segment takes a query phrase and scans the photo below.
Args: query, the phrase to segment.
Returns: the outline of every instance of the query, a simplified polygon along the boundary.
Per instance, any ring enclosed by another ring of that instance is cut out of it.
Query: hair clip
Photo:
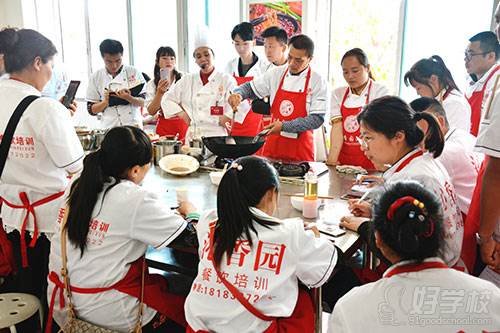
[[[396,210],[406,203],[410,203],[419,208],[420,208],[422,211],[425,207],[424,203],[411,196],[406,196],[398,199],[393,202],[389,207],[387,212],[387,216],[388,220],[393,220],[394,215]],[[408,215],[408,217],[413,218],[415,217],[416,213],[415,211],[410,211]]]
[[[409,211],[408,216],[410,219],[416,218],[415,217],[416,214],[415,211]]]
[[[231,165],[231,168],[234,168],[238,170],[236,171],[242,171],[243,167],[243,166],[235,162],[234,161]]]

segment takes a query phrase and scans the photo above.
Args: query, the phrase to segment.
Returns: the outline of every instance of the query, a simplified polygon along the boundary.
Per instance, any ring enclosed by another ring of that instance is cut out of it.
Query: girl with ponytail
[[[404,75],[404,81],[407,86],[411,85],[415,89],[417,94],[422,97],[430,97],[435,98],[442,103],[451,126],[463,129],[468,132],[471,124],[470,120],[471,110],[469,103],[458,88],[451,73],[440,56],[434,55],[429,58],[422,59],[415,63],[408,72]]]
[[[279,184],[277,172],[267,160],[253,156],[237,159],[221,179],[217,195],[217,211],[208,212],[201,217],[197,225],[200,261],[197,276],[185,303],[186,319],[189,325],[187,332],[312,332],[314,328],[313,308],[309,295],[298,287],[298,280],[310,287],[318,287],[327,282],[338,259],[334,245],[325,239],[316,238],[313,233],[305,232],[302,220],[283,221],[272,216],[275,212],[278,198]]]
[[[141,129],[130,126],[112,128],[107,132],[99,150],[85,156],[83,170],[67,191],[66,205],[59,210],[59,228],[65,219],[67,264],[70,283],[74,289],[72,300],[77,316],[96,325],[116,331],[130,332],[133,328],[141,297],[141,274],[145,270],[144,287],[144,297],[143,332],[155,332],[168,327],[174,332],[183,332],[185,324],[183,309],[184,298],[169,293],[164,277],[148,274],[144,258],[148,246],[162,248],[177,240],[191,235],[192,226],[159,200],[156,195],[147,191],[140,186],[150,167],[152,156],[152,148],[149,138]],[[59,326],[66,321],[66,312],[59,295],[62,278],[59,274],[62,265],[61,234],[58,230],[52,239],[50,255],[48,299],[50,303],[48,333],[50,329],[52,315]],[[195,208],[185,201],[178,210],[181,215],[191,219],[196,219]],[[163,316],[170,320],[159,320]]]
[[[500,290],[492,283],[449,268],[443,260],[442,249],[447,246],[446,233],[446,223],[443,219],[443,210],[440,198],[416,181],[394,183],[386,187],[374,203],[372,220],[371,224],[377,248],[391,265],[384,273],[384,278],[372,283],[355,288],[345,295],[337,302],[330,318],[329,331],[356,332],[422,332],[422,326],[410,324],[416,322],[414,314],[418,307],[417,300],[432,295],[444,295],[447,289],[459,290],[464,295],[474,294],[479,291],[491,296],[485,309],[488,313],[488,323],[479,323],[470,325],[470,331],[494,331],[500,323],[500,313],[497,309],[500,302]],[[417,320],[426,320],[425,331],[432,332],[445,331],[456,332],[461,331],[464,324],[451,321],[445,324],[440,321],[427,321],[424,315]],[[449,307],[444,302],[435,301],[432,316],[444,315]],[[467,307],[458,307],[449,318],[462,318],[467,316]],[[360,304],[363,304],[363,311],[359,311]]]
[[[441,154],[444,146],[444,139],[436,118],[430,114],[422,113],[415,113],[404,101],[397,97],[387,96],[375,100],[365,107],[358,117],[360,124],[360,142],[366,156],[376,164],[385,165],[389,168],[384,172],[383,177],[386,183],[392,183],[408,179],[416,180],[423,184],[440,199],[443,210],[445,241],[446,245],[443,251],[443,258],[450,267],[455,266],[460,269],[464,267],[460,257],[463,235],[463,223],[454,188],[448,174],[441,163],[434,159]],[[367,202],[352,201],[349,206],[353,214],[359,217],[371,217],[371,205]],[[350,229],[359,230],[362,221],[356,218],[345,217],[343,224]],[[429,125],[426,137],[416,124],[423,120]],[[367,232],[366,225],[362,229]]]

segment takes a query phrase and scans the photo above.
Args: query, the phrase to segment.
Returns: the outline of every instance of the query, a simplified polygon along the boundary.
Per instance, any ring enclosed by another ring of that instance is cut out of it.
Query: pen
[[[371,191],[370,190],[366,191],[357,201],[357,204],[360,204],[362,200],[363,202],[364,198],[365,200],[366,198]]]

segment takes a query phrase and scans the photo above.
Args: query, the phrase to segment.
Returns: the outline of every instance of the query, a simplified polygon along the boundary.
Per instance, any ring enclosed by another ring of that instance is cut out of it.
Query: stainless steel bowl
[[[91,132],[94,137],[94,149],[96,149],[96,150],[100,148],[103,140],[107,131],[102,129],[96,129]]]
[[[86,151],[90,151],[94,150],[95,142],[95,136],[90,132],[85,132],[81,131],[83,132],[78,132],[77,135],[84,150]]]
[[[160,159],[165,156],[168,155],[174,154],[178,154],[182,143],[181,141],[176,140],[160,139],[159,141],[152,143],[154,160],[155,165],[158,165]]]

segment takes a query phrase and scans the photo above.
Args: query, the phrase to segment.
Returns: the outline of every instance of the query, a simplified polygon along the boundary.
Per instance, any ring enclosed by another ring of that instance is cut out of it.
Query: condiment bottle
[[[304,182],[304,189],[303,212],[303,216],[310,219],[317,218],[318,212],[318,197],[317,193],[318,187],[318,178],[314,172],[310,171],[305,175]]]

